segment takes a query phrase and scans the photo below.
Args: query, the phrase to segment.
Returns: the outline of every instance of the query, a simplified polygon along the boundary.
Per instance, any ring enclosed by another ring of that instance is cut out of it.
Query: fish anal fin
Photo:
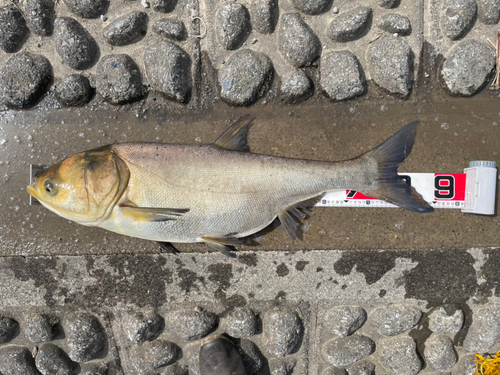
[[[205,244],[213,248],[227,256],[232,258],[236,258],[236,254],[234,254],[234,246],[238,246],[243,245],[243,242],[236,238],[230,237],[224,237],[220,238],[205,236],[200,238]]]
[[[320,195],[300,202],[299,202],[289,207],[284,211],[278,215],[280,221],[287,234],[294,240],[298,238],[302,241],[302,224],[304,220],[308,218],[308,214],[323,196],[323,194]]]
[[[247,137],[249,128],[251,124],[254,119],[249,115],[245,115],[239,119],[229,128],[220,136],[217,139],[213,144],[216,146],[227,149],[246,152],[249,152],[250,150]]]
[[[149,222],[159,222],[172,220],[176,220],[189,211],[189,209],[165,208],[152,208],[136,207],[129,205],[120,205],[120,210],[123,215],[131,218],[136,221]]]
[[[180,253],[172,243],[168,242],[158,242],[160,241],[156,242],[161,246],[161,248],[167,252],[172,254],[177,255]]]

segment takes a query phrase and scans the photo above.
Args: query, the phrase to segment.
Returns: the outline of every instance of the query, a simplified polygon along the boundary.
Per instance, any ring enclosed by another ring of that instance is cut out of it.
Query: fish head
[[[96,225],[107,217],[127,186],[129,174],[128,169],[123,161],[113,153],[108,145],[100,148],[80,153],[70,157],[50,167],[35,174],[33,183],[27,187],[28,193],[38,200],[48,209],[65,218],[86,225]]]

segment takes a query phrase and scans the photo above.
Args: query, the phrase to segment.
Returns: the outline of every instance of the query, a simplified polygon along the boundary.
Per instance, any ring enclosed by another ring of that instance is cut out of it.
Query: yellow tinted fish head
[[[65,218],[82,224],[95,225],[106,218],[126,187],[128,180],[129,173],[125,163],[106,146],[101,148],[88,151],[75,155],[36,174],[33,183],[27,187],[28,193],[38,200],[47,208]]]

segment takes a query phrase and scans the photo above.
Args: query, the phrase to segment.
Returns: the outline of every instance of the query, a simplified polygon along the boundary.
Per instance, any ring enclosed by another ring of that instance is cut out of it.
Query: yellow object
[[[493,358],[484,358],[482,355],[478,354],[475,355],[476,365],[476,375],[500,375],[500,352],[499,350]]]

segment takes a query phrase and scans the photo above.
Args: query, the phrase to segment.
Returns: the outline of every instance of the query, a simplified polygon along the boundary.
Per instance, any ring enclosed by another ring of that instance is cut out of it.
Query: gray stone
[[[183,22],[179,20],[175,19],[160,19],[153,24],[153,31],[157,34],[163,37],[174,40],[179,41],[187,39],[187,31],[185,26]]]
[[[281,359],[273,358],[269,360],[269,366],[271,375],[291,375],[296,365],[296,361],[293,359]]]
[[[313,91],[313,85],[309,77],[301,70],[299,70],[290,72],[287,76],[283,77],[279,92],[281,98],[284,102],[293,104],[298,103],[307,99],[312,95]]]
[[[110,44],[116,46],[122,46],[134,43],[138,41],[147,34],[148,15],[144,12],[133,12],[117,19],[104,28],[103,33],[104,40]]]
[[[96,18],[105,13],[109,4],[109,0],[64,0],[64,2],[71,12],[81,17],[86,18]]]
[[[322,348],[322,354],[324,359],[333,366],[340,367],[345,367],[357,362],[372,354],[375,348],[374,342],[368,337],[357,335],[350,336],[332,339],[325,343]]]
[[[35,34],[41,36],[48,36],[52,34],[53,30],[53,21],[55,17],[54,4],[53,0],[26,0],[22,3],[24,13],[29,29]]]
[[[369,48],[368,57],[371,72],[371,76],[374,82],[379,86],[393,94],[406,98],[410,93],[412,87],[413,75],[413,53],[409,45],[403,40],[399,38],[391,36],[387,36],[373,42]]]
[[[407,337],[399,336],[400,337],[389,338],[381,340],[377,345],[377,351],[380,363],[385,367],[391,375],[414,375],[418,373],[422,366],[416,351],[416,345],[414,341],[411,337]]]
[[[216,23],[217,27],[216,29],[219,42],[226,50],[235,50],[241,46],[248,36],[250,29],[251,29],[249,12],[245,6],[239,3],[228,3],[223,4],[218,11],[216,17]]]
[[[71,107],[82,106],[90,101],[92,94],[92,89],[89,80],[85,77],[79,74],[73,74],[66,77],[56,86],[55,95],[59,102],[65,106]],[[43,341],[49,341],[48,339]]]
[[[126,54],[119,55],[109,55],[102,58],[99,62],[97,67],[96,84],[96,90],[105,100],[113,104],[124,104],[138,100],[143,96],[144,92],[140,70],[134,60]]]
[[[362,36],[367,27],[372,14],[371,8],[365,7],[358,7],[336,16],[330,23],[327,30],[328,37],[334,41],[345,43],[357,39]]]
[[[442,372],[449,370],[456,364],[458,358],[452,341],[447,335],[432,335],[425,341],[425,346],[424,355],[427,362],[436,370]]]
[[[262,34],[270,34],[274,32],[278,17],[278,5],[277,0],[252,0],[250,10],[252,25],[254,30]]]
[[[24,326],[24,334],[31,342],[36,343],[49,341],[54,340],[57,334],[57,326],[59,322],[59,319],[51,315],[47,314],[38,314],[34,313],[26,316]]]
[[[476,0],[477,8],[477,15],[479,20],[483,23],[489,25],[497,24],[500,19],[500,0]]]
[[[153,7],[154,11],[162,13],[168,13],[173,11],[174,10],[177,3],[177,0],[153,0]]]
[[[17,8],[9,6],[0,7],[0,47],[4,52],[9,53],[17,52],[21,48],[23,43],[27,36],[29,31],[26,25],[26,23],[21,13]]]
[[[447,306],[442,306],[430,313],[428,317],[429,319],[429,329],[435,333],[440,334],[449,334],[453,335],[459,332],[463,326],[464,318],[464,314],[461,308],[449,305],[445,305]]]
[[[319,40],[312,30],[302,19],[299,14],[288,13],[282,15],[278,35],[278,46],[282,54],[293,66],[298,68],[311,65],[321,54],[321,45]]]
[[[191,341],[201,339],[210,333],[215,326],[218,320],[216,315],[209,311],[197,309],[186,309],[182,310],[179,310],[169,315],[170,328],[180,337],[185,340]]]
[[[77,363],[73,362],[63,350],[54,344],[46,343],[40,346],[35,359],[35,363],[38,370],[44,375],[71,375],[77,366]]]
[[[291,0],[294,7],[298,10],[306,14],[311,15],[316,15],[325,12],[330,5],[332,1],[330,0]]]
[[[467,335],[463,343],[464,348],[472,352],[478,352],[483,353],[490,352],[493,347],[500,342],[500,306],[496,304],[489,304],[474,310],[472,317],[472,323],[469,328]]]
[[[158,340],[147,342],[141,345],[135,346],[131,349],[131,362],[134,368],[138,371],[145,371],[157,369],[157,368],[171,364],[175,362],[179,353],[179,348],[174,343],[164,340]]]
[[[344,337],[352,334],[357,330],[365,323],[367,316],[366,311],[359,306],[336,306],[328,311],[325,315],[324,320],[324,326],[331,332],[340,337]],[[331,59],[341,66],[341,64],[339,57]],[[327,58],[323,55],[323,59]],[[356,61],[355,57],[351,54]],[[348,52],[347,50],[342,52]]]
[[[441,77],[447,90],[453,95],[468,96],[476,94],[483,86],[493,69],[496,61],[495,51],[490,45],[474,40],[468,40],[460,43],[454,48],[444,62],[441,71]]]
[[[38,101],[45,92],[52,78],[52,68],[49,61],[44,56],[23,52],[12,56],[0,71],[0,101],[9,107],[18,108],[30,108]]]
[[[69,352],[69,357],[76,362],[87,362],[98,357],[105,348],[107,341],[106,334],[99,320],[93,315],[83,312],[77,312],[70,315],[66,318],[64,326]]]
[[[220,70],[218,76],[218,82],[222,99],[230,104],[237,105],[248,105],[253,103],[263,94],[271,80],[273,75],[273,67],[271,61],[266,55],[249,50],[242,50],[233,54],[224,66]]]
[[[188,343],[187,345],[183,345],[182,350],[182,357],[185,362],[190,370],[192,374],[200,374],[199,362],[199,358],[200,342],[194,342],[192,343]]]
[[[302,333],[302,323],[296,311],[293,310],[285,306],[278,306],[266,312],[263,319],[263,344],[267,353],[273,357],[281,358],[291,354],[300,342]]]
[[[6,343],[12,340],[15,336],[19,327],[19,326],[18,322],[11,318],[3,315],[0,315],[0,344]]]
[[[321,373],[321,375],[346,375],[348,374],[345,369],[343,369],[335,367],[326,367]]]
[[[403,15],[395,13],[391,13],[383,16],[378,26],[381,29],[390,33],[397,33],[401,35],[407,35],[411,33],[411,24],[409,18]]]
[[[421,310],[416,307],[397,304],[383,307],[381,307],[373,311],[371,315],[371,319],[374,326],[378,329],[380,333],[386,336],[393,336],[408,330],[417,325],[422,315]]]
[[[153,311],[146,311],[144,312],[137,312],[129,314],[124,318],[123,325],[124,330],[131,341],[135,343],[142,343],[146,341],[151,341],[157,338],[163,330],[165,326],[164,319],[160,315]]]
[[[248,375],[252,375],[257,373],[262,367],[264,362],[263,357],[260,351],[255,343],[247,339],[241,339],[238,349],[243,361],[246,370]]]
[[[444,35],[450,39],[455,40],[464,36],[471,27],[476,15],[477,6],[475,0],[446,0],[443,5],[442,12],[441,10],[440,25],[441,29]]]
[[[108,375],[109,370],[107,365],[104,363],[92,363],[90,364],[82,365],[82,368],[81,375]]]
[[[62,59],[64,63],[73,68],[81,70],[89,68],[94,65],[97,60],[99,53],[99,47],[94,39],[83,26],[80,25],[75,19],[66,17],[60,17],[55,20],[55,39],[56,51]]]
[[[383,8],[389,9],[395,7],[399,0],[378,0],[379,6]]]
[[[475,375],[476,373],[476,365],[475,354],[467,354],[461,356],[459,361],[458,362],[457,368],[455,372],[454,371],[454,375]]]
[[[345,50],[343,51],[335,51],[324,54],[321,59],[320,68],[320,85],[327,96],[331,99],[337,101],[349,99],[362,95],[365,90],[366,83],[361,70],[360,65],[355,55],[349,51]],[[338,327],[336,331],[340,331],[343,327]],[[359,323],[363,324],[364,320]],[[356,322],[351,323],[356,325]],[[366,312],[365,317],[366,320]]]
[[[180,364],[176,363],[175,364],[168,366],[162,373],[162,375],[188,375],[188,367],[179,365]]]
[[[257,317],[251,309],[247,308],[237,308],[232,310],[223,321],[222,327],[227,334],[235,338],[249,337],[257,334]]]
[[[179,47],[167,41],[159,41],[147,49],[144,56],[144,61],[147,77],[152,88],[162,93],[170,99],[175,100],[181,103],[187,103],[190,98],[192,86],[191,75],[191,58],[186,52]]]
[[[35,361],[30,352],[27,348],[15,345],[0,346],[0,373],[3,375],[41,375],[35,366]]]
[[[374,373],[375,369],[375,364],[368,360],[364,360],[356,363],[352,365],[348,368],[348,374],[351,375],[371,375]]]

